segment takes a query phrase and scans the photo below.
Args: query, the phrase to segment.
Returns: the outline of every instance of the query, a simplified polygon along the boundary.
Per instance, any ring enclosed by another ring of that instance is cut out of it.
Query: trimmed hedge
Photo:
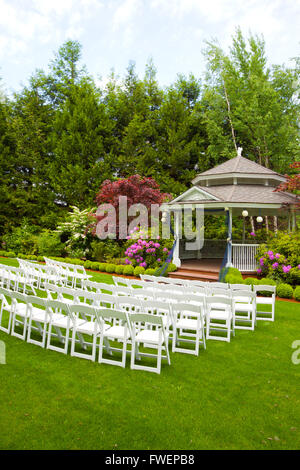
[[[300,286],[297,286],[294,291],[293,298],[294,296],[294,299],[300,302]]]
[[[243,284],[245,283],[242,277],[237,276],[234,274],[227,274],[225,278],[225,283],[234,284]]]
[[[115,271],[116,274],[123,274],[125,266],[123,265],[117,265]]]
[[[111,264],[107,264],[106,267],[106,272],[111,274],[115,272],[116,266],[117,265]]]
[[[293,298],[293,296],[294,292],[292,287],[288,284],[282,283],[278,285],[277,289],[277,293],[278,297],[285,298],[289,298],[289,299]]]
[[[146,269],[144,274],[151,275],[155,275],[156,269],[152,268],[147,268],[149,269]]]
[[[133,275],[134,273],[134,269],[132,265],[126,265],[124,268],[123,274],[126,275]]]
[[[260,283],[258,279],[252,277],[248,277],[250,278],[246,278],[244,281],[244,284],[249,285],[258,285]]]
[[[139,274],[144,274],[145,272],[145,268],[141,266],[136,266],[138,267],[135,267],[134,271],[134,275],[138,277],[141,275]]]

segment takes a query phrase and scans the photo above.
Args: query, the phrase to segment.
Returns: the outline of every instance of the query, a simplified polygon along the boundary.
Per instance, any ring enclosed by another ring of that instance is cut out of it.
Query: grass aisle
[[[40,348],[0,332],[0,339],[6,343],[7,365],[0,365],[0,449],[236,449],[300,449],[300,365],[293,365],[291,358],[293,341],[300,340],[300,304],[276,302],[276,323],[259,322],[255,332],[239,330],[230,344],[209,340],[206,351],[202,350],[198,358],[178,353],[171,355],[171,367],[164,365],[160,376],[146,372],[129,370],[129,357],[126,369],[94,363]],[[109,275],[96,275],[94,279],[112,281]]]

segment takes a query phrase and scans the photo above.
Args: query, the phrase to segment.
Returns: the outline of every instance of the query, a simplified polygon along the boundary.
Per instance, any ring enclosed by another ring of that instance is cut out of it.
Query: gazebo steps
[[[218,281],[219,277],[219,273],[221,268],[222,260],[218,259],[203,259],[201,260],[187,260],[183,261],[181,267],[175,272],[169,273],[169,277],[178,279],[197,280],[203,281],[214,282]],[[245,280],[248,277],[257,277],[257,274],[253,272],[242,272],[242,275]]]
[[[200,260],[187,260],[183,261],[181,267],[175,272],[169,274],[170,277],[175,278],[179,278],[191,280],[211,281],[212,282],[218,281],[222,260],[218,259],[202,259]]]
[[[193,271],[183,270],[179,269],[178,271],[171,273],[169,273],[169,277],[174,278],[184,279],[191,280],[207,281],[212,282],[218,281],[219,276],[217,273],[199,272],[201,271],[191,270]]]

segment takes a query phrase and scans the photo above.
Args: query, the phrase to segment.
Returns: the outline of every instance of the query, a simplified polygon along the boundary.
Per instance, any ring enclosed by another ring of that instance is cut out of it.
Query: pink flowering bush
[[[173,240],[161,240],[159,235],[154,239],[147,239],[148,234],[145,231],[141,230],[136,226],[134,230],[127,238],[128,240],[125,252],[125,264],[134,266],[139,266],[145,268],[156,268],[163,265],[168,257],[173,244]]]
[[[261,277],[266,277],[271,278],[277,281],[288,283],[294,285],[300,285],[300,241],[298,233],[287,234],[283,233],[279,233],[277,236],[270,239],[267,245],[261,245],[257,257],[258,265],[257,274]]]

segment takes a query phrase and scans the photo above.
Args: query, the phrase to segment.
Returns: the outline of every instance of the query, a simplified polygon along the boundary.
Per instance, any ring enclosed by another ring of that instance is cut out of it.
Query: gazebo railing
[[[258,244],[238,244],[232,243],[232,262],[233,266],[243,272],[255,272],[257,268],[256,256],[260,245]]]

